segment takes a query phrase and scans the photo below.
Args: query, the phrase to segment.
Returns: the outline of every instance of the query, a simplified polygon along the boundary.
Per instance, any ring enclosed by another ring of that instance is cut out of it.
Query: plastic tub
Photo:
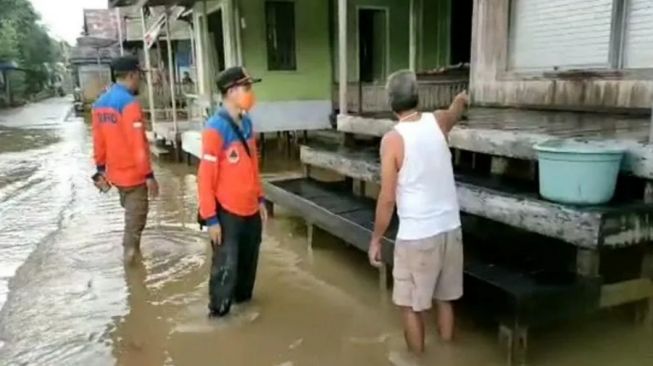
[[[539,183],[540,193],[544,198],[561,203],[585,205],[606,203],[613,197],[624,150],[609,146],[603,142],[592,142],[569,139],[549,140],[533,147],[538,152],[539,168]]]

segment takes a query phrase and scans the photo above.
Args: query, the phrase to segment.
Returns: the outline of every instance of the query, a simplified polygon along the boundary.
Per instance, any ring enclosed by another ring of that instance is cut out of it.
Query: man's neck
[[[403,112],[402,112],[396,115],[399,121],[400,122],[411,122],[419,120],[421,116],[419,112],[415,109],[407,111]]]
[[[238,108],[233,105],[229,103],[223,103],[223,106],[234,122],[235,122],[240,125],[242,117],[239,108]]]

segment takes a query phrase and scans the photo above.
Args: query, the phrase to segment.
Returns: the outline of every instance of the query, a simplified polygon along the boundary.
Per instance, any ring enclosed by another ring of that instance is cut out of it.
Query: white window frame
[[[523,71],[514,68],[507,62],[504,76],[509,80],[518,75],[536,77],[550,77],[561,76],[579,71],[590,71],[594,74],[608,78],[631,79],[653,79],[653,65],[649,68],[624,68],[625,37],[626,33],[628,8],[631,0],[613,0],[612,23],[609,47],[608,63],[604,66],[600,67],[594,66],[566,68],[562,65],[559,70]],[[507,39],[510,38],[513,26],[512,21],[512,13],[515,1],[520,0],[509,0],[508,15]],[[510,42],[506,42],[508,59],[510,56]]]

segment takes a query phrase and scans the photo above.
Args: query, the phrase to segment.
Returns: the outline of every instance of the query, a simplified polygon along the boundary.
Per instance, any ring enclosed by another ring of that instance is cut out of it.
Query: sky
[[[30,0],[36,10],[41,16],[43,24],[48,28],[51,36],[58,39],[67,41],[70,45],[74,45],[83,28],[83,9],[98,9],[107,8],[108,0]]]

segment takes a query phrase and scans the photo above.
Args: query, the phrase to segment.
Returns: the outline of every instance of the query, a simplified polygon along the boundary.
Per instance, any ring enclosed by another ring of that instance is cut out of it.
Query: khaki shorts
[[[452,301],[460,298],[463,293],[463,256],[462,233],[460,228],[428,238],[416,240],[397,240],[395,244],[393,277],[394,279],[393,298],[394,303],[399,306],[412,308],[416,312],[431,309],[433,299],[441,301]]]

